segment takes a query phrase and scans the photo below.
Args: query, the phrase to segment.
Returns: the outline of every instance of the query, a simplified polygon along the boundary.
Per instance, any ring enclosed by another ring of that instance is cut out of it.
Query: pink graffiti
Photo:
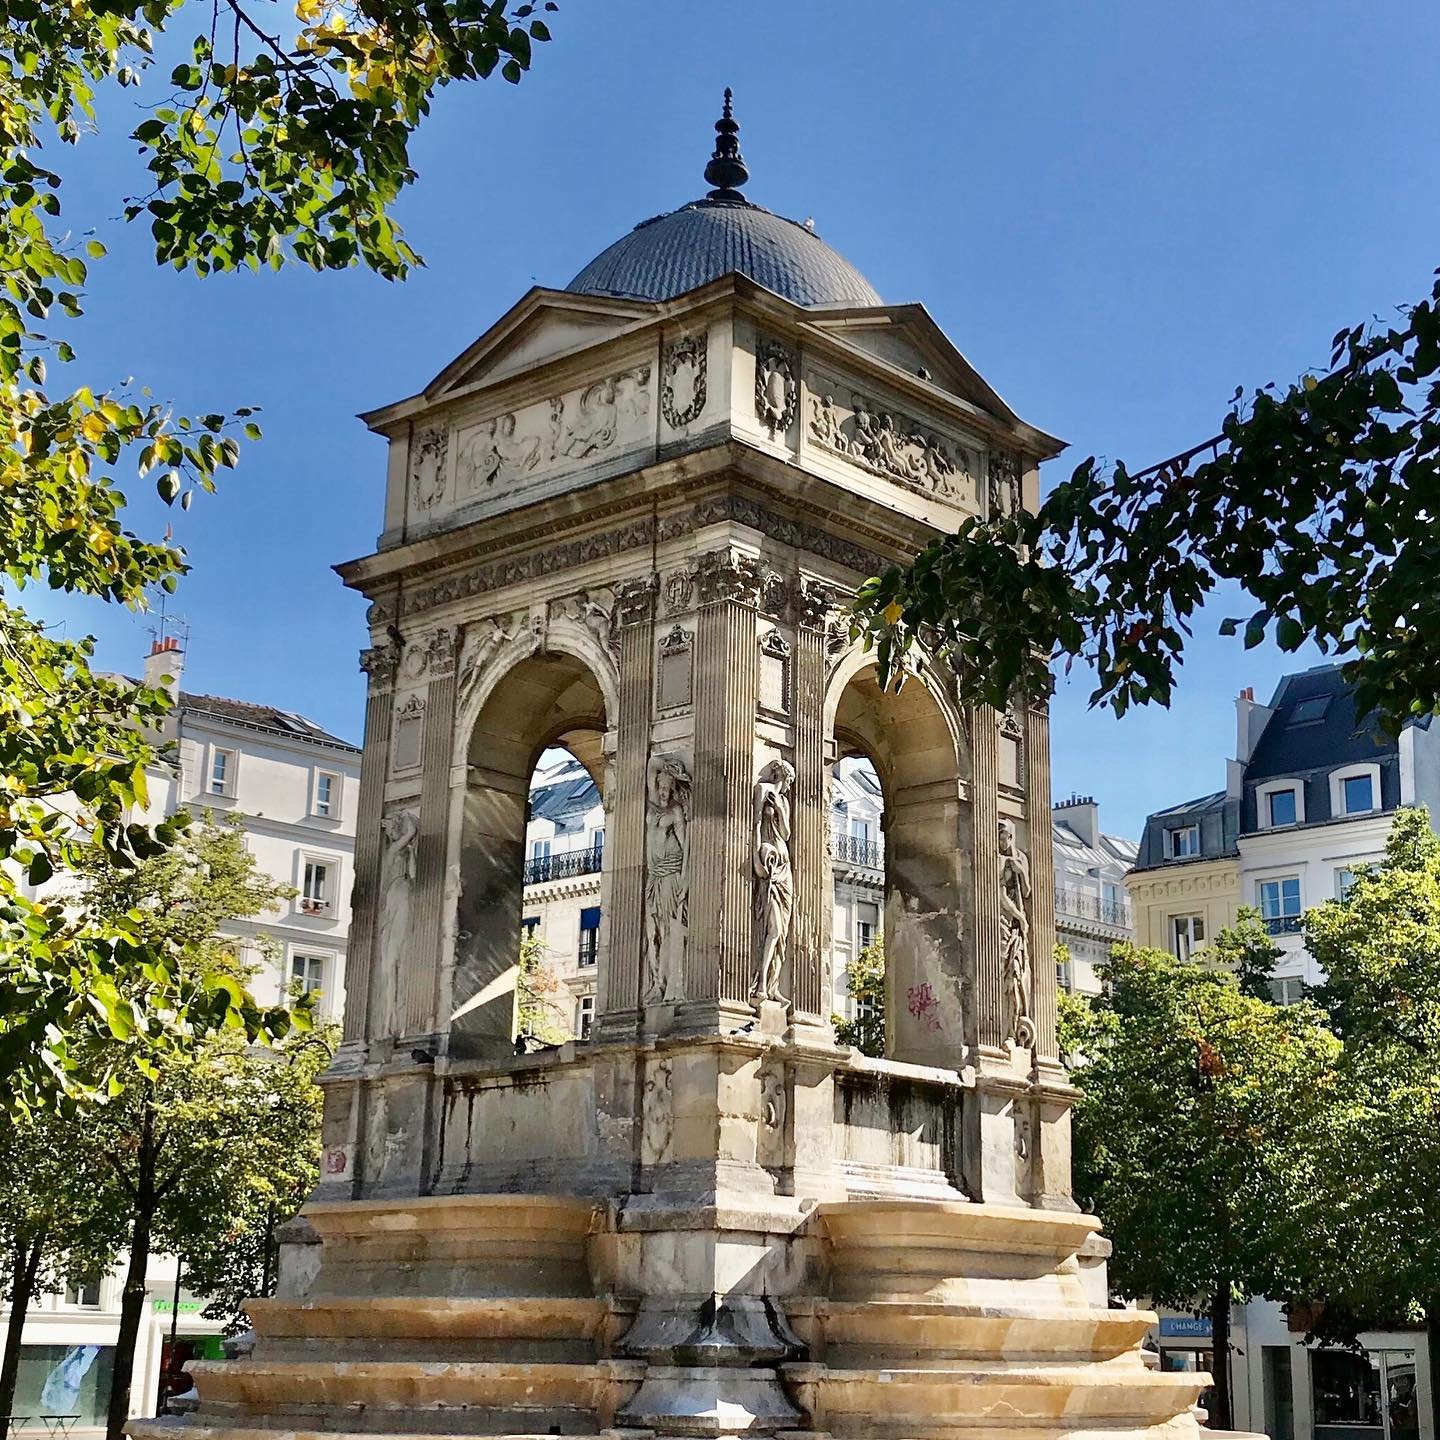
[[[921,984],[907,988],[908,1012],[928,1030],[938,1030],[942,1027],[938,1014],[938,1000],[928,981]]]
[[[327,1174],[342,1174],[346,1171],[348,1164],[348,1157],[344,1148],[340,1147],[333,1147],[324,1152],[324,1169]]]

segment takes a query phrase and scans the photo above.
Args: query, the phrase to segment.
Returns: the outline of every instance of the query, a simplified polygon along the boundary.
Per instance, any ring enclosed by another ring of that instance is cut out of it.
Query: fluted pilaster
[[[825,794],[824,715],[825,653],[822,613],[815,628],[802,623],[797,630],[793,662],[794,763],[796,771],[792,833],[793,864],[795,880],[795,910],[792,934],[793,978],[791,994],[797,1016],[825,1021],[831,1010],[829,959],[825,942],[825,910],[828,895],[825,832],[829,822]]]
[[[988,706],[977,706],[973,715],[973,788],[975,903],[974,908],[977,1017],[978,1038],[981,1045],[1000,1046],[1009,1038],[1005,1033],[1007,1012],[1000,911],[998,829],[998,733],[996,712]]]
[[[1031,884],[1031,922],[1033,978],[1032,1018],[1036,1029],[1035,1051],[1042,1056],[1059,1057],[1056,1032],[1057,974],[1052,958],[1055,942],[1053,835],[1051,824],[1051,770],[1048,708],[1043,702],[1027,710],[1025,722],[1026,786]]]

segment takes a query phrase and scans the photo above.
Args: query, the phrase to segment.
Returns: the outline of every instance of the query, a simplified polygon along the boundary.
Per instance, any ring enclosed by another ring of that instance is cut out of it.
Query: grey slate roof
[[[178,700],[181,710],[203,717],[310,741],[359,753],[359,747],[326,731],[302,715],[275,707],[218,696],[182,692]]]
[[[801,306],[848,305],[881,306],[880,295],[858,271],[807,227],[738,198],[728,199],[705,198],[643,223],[592,260],[565,288],[572,292],[651,300],[668,300],[729,273],[739,273]]]
[[[1237,805],[1227,802],[1226,792],[1219,791],[1187,801],[1147,816],[1134,868],[1140,870],[1209,860],[1235,851],[1238,822]],[[1167,856],[1165,838],[1167,831],[1191,826],[1198,826],[1200,845],[1199,855],[1182,859],[1172,859]]]
[[[1331,769],[1358,762],[1376,761],[1396,750],[1395,740],[1383,734],[1374,722],[1363,723],[1357,715],[1352,695],[1337,665],[1327,665],[1282,677],[1269,706],[1276,711],[1266,725],[1246,769],[1246,783],[1290,776],[1319,767]]]

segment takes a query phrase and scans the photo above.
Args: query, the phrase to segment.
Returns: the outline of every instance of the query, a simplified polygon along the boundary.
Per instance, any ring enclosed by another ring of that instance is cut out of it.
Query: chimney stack
[[[173,637],[160,637],[153,643],[144,665],[144,682],[147,687],[167,690],[173,700],[178,702],[184,659],[179,640]]]
[[[1052,806],[1056,816],[1072,829],[1087,846],[1093,849],[1098,848],[1100,835],[1097,803],[1092,795],[1080,796],[1073,793],[1069,800],[1057,802]]]

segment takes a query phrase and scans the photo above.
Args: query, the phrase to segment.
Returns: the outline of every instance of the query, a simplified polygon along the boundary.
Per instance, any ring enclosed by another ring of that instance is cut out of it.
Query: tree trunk
[[[153,1108],[147,1103],[142,1112],[140,1142],[137,1153],[134,1209],[129,1244],[129,1262],[122,1294],[121,1311],[107,1415],[106,1440],[122,1440],[129,1415],[132,1376],[139,1329],[146,1302],[146,1280],[150,1255],[151,1234],[156,1206],[156,1155]]]
[[[1427,1351],[1430,1379],[1430,1401],[1432,1417],[1432,1434],[1440,1437],[1440,1295],[1425,1301]]]
[[[1233,1408],[1230,1378],[1230,1339],[1231,1285],[1228,1278],[1219,1279],[1209,1308],[1212,1329],[1213,1371],[1214,1384],[1208,1418],[1208,1427],[1212,1429],[1233,1430]]]
[[[23,1238],[17,1238],[12,1253],[9,1311],[3,1357],[0,1361],[0,1418],[13,1414],[23,1331],[46,1238],[46,1232],[42,1230],[27,1247]]]

